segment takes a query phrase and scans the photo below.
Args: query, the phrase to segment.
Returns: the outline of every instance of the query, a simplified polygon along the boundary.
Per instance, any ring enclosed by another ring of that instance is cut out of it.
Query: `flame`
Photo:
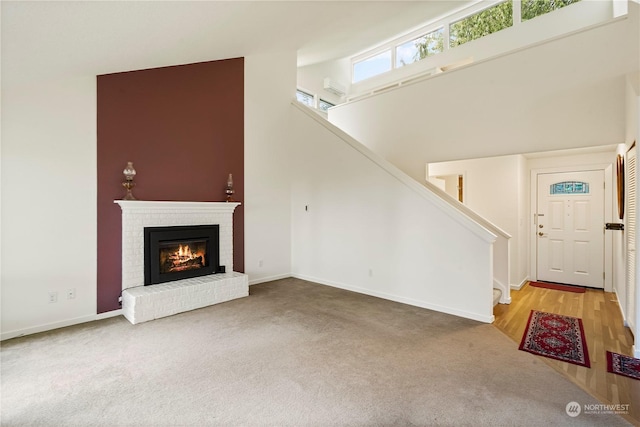
[[[166,272],[182,271],[192,269],[200,268],[204,267],[205,259],[205,248],[201,245],[196,245],[192,248],[189,244],[179,244],[177,248],[174,246],[171,252],[168,251],[161,255],[161,263]],[[197,261],[199,257],[201,259]]]
[[[188,258],[192,258],[192,253],[190,247],[187,245],[184,246],[184,247],[181,245],[180,244],[178,254],[181,258],[184,257]]]

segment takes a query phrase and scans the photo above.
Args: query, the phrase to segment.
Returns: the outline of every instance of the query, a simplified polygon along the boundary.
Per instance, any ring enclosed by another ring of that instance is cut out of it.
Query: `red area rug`
[[[581,319],[572,317],[532,310],[520,345],[519,349],[533,354],[551,358],[586,367],[591,367]]]
[[[585,293],[585,287],[578,286],[572,285],[565,285],[552,283],[542,282],[534,282],[532,281],[528,283],[534,287],[544,288],[549,289],[564,291],[578,293]]]
[[[607,371],[613,373],[635,379],[640,381],[640,359],[631,357],[608,351],[607,352]]]

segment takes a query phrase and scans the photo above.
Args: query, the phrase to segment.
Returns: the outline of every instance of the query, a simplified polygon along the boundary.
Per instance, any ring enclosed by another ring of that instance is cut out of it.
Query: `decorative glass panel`
[[[314,107],[314,96],[310,94],[300,90],[297,90],[296,95],[297,101],[311,107]]]
[[[320,99],[318,103],[318,109],[325,112],[331,107],[335,106],[335,105],[322,99]]]
[[[589,194],[589,184],[585,182],[573,181],[564,181],[566,182],[555,183],[550,186],[550,194]]]

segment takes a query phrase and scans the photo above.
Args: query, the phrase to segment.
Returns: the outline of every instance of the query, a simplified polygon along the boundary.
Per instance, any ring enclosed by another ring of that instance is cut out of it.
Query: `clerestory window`
[[[581,0],[523,0],[522,2],[521,11],[522,21],[526,21],[574,3],[575,3]]]
[[[575,3],[582,0],[523,0],[515,3],[511,0],[493,3],[483,9],[483,1],[474,6],[475,12],[458,20],[459,14],[443,18],[424,27],[423,35],[409,39],[408,35],[397,39],[377,49],[367,56],[361,55],[352,61],[352,82],[357,83],[392,70],[406,66],[426,58],[513,26],[514,22],[514,7],[520,7],[520,23]]]
[[[449,46],[453,48],[468,42],[488,35],[512,26],[513,24],[513,6],[512,1],[507,1],[494,6],[455,22],[451,23],[449,27]]]

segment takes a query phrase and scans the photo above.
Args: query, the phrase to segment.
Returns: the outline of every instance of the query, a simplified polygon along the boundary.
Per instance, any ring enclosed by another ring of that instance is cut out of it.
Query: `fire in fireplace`
[[[217,273],[223,270],[219,265],[219,225],[203,225],[199,226],[144,227],[145,251],[145,285],[150,285],[188,278]]]
[[[183,271],[205,268],[207,251],[206,246],[207,240],[199,240],[197,241],[163,242],[159,243],[160,269],[160,274],[164,274]]]

